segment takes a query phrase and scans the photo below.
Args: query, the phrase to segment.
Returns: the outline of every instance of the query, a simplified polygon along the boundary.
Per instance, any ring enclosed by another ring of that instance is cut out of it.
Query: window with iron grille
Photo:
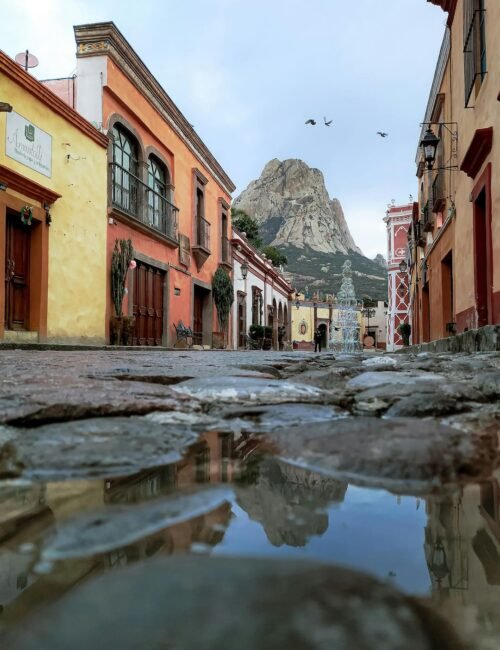
[[[129,213],[133,214],[137,214],[138,183],[137,172],[138,166],[137,145],[133,137],[124,129],[120,126],[113,127],[113,153],[112,176],[112,200],[115,205]]]
[[[148,191],[148,217],[149,223],[157,228],[160,228],[165,217],[166,209],[167,184],[165,168],[161,162],[153,156],[150,156],[148,160],[148,188],[152,191]]]
[[[485,23],[486,13],[484,5],[484,0],[464,0],[464,69],[465,91],[465,107],[468,107],[474,90],[478,91],[482,83],[487,72],[487,59],[486,44]]]

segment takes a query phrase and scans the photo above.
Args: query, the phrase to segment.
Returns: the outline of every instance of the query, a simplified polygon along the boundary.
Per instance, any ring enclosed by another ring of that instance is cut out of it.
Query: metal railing
[[[486,52],[484,26],[485,16],[485,12],[483,3],[476,0],[465,0],[464,7],[464,50],[463,48],[464,60],[465,107],[468,107],[474,88],[476,81],[479,76],[482,81],[486,73]]]
[[[227,236],[223,236],[221,239],[221,250],[220,259],[221,263],[231,264],[231,243]]]
[[[130,215],[142,223],[160,232],[173,241],[178,241],[177,222],[178,208],[157,192],[117,163],[110,163],[112,178],[112,202],[114,206]]]
[[[210,252],[210,224],[204,217],[198,216],[196,220],[196,241],[195,245],[204,249]]]
[[[432,201],[433,200],[429,199],[424,206],[422,213],[422,220],[423,230],[426,232],[432,231],[434,222],[432,208],[433,206]]]
[[[434,180],[432,187],[432,212],[440,212],[443,208],[445,200],[445,182],[444,173],[438,172]]]

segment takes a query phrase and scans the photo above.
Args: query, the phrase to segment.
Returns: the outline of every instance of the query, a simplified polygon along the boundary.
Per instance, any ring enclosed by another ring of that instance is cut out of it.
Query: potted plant
[[[410,342],[411,328],[411,324],[407,323],[400,323],[398,327],[398,330],[403,340],[403,343],[405,347],[409,346]]]
[[[221,349],[225,348],[225,342],[230,313],[234,298],[233,284],[226,270],[222,268],[218,268],[213,277],[212,286],[213,297],[217,312],[218,320],[220,331],[213,333],[213,345]]]
[[[127,292],[126,287],[126,282],[129,268],[135,268],[135,262],[133,258],[134,253],[131,240],[120,240],[116,239],[111,262],[111,291],[115,314],[110,321],[110,343],[113,345],[131,345],[135,326],[135,317],[123,316],[122,305],[124,296]]]

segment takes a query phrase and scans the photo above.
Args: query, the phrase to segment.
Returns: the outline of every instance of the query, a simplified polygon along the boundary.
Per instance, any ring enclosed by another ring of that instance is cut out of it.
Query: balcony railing
[[[432,231],[434,222],[433,216],[432,205],[432,200],[428,200],[424,206],[422,213],[422,220],[423,230],[426,232]]]
[[[210,251],[210,224],[204,217],[198,216],[196,224],[196,239],[195,246],[205,249],[206,251]]]
[[[114,206],[128,214],[140,222],[160,232],[173,241],[178,242],[177,222],[178,208],[161,195],[117,163],[111,163],[112,185],[112,202]]]
[[[221,239],[221,251],[220,262],[223,264],[231,264],[231,243],[227,236],[223,236]]]
[[[445,180],[443,172],[439,172],[436,176],[433,183],[432,188],[432,212],[437,213],[443,211],[446,201],[445,196]]]

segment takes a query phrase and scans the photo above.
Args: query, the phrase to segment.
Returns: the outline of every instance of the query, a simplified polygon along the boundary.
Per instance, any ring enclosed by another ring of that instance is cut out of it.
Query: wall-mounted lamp
[[[12,112],[13,108],[9,103],[5,102],[0,102],[0,112]]]
[[[244,262],[245,263],[242,263],[240,267],[242,279],[244,280],[247,278],[248,272],[248,264]]]
[[[423,138],[420,143],[424,156],[425,161],[427,165],[427,170],[432,170],[435,162],[437,150],[441,139],[436,136],[429,125]]]
[[[299,309],[300,307],[300,300],[297,299],[295,303],[296,308]]]
[[[2,182],[0,182],[0,191],[6,191],[8,186],[6,183]]]
[[[407,271],[408,267],[406,261],[402,261],[399,265],[399,269],[401,273],[405,273]]]

